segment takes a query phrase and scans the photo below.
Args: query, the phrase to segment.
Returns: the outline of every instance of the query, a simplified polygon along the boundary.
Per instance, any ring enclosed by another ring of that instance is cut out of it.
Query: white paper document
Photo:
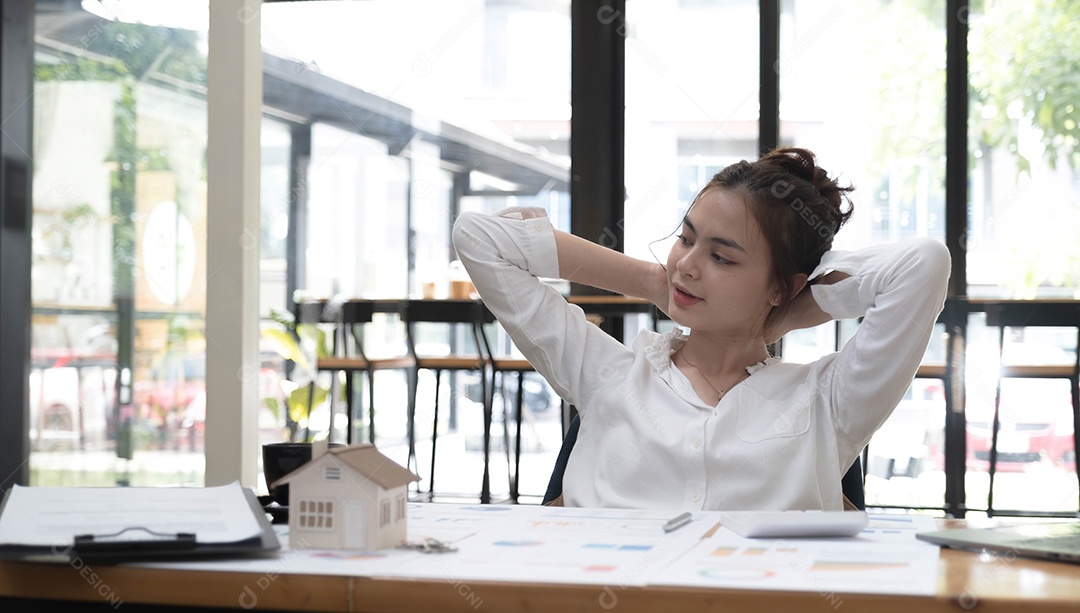
[[[789,590],[817,592],[827,599],[839,599],[842,593],[880,593],[914,595],[934,595],[937,589],[939,548],[914,539],[916,531],[935,529],[934,519],[929,517],[870,514],[868,525],[858,536],[840,538],[793,538],[763,539],[742,537],[722,527],[648,580],[649,585],[685,586],[764,590]]]
[[[694,521],[672,532],[665,532],[663,526],[674,514],[669,511],[543,507],[488,506],[457,507],[449,514],[467,525],[469,516],[488,520],[489,526],[453,542],[458,551],[450,554],[421,555],[409,563],[384,571],[385,576],[442,579],[450,575],[459,580],[489,580],[620,586],[644,586],[651,572],[664,566],[696,543],[705,527],[701,521]],[[410,537],[415,533],[410,522]]]
[[[59,547],[70,545],[78,534],[100,536],[115,534],[130,528],[139,528],[163,534],[194,533],[198,543],[229,543],[242,541],[261,535],[260,526],[240,484],[236,481],[230,485],[204,488],[138,488],[27,487],[14,486],[7,499],[0,520],[0,545]],[[140,539],[147,538],[146,532],[136,530],[125,533],[125,537]]]
[[[730,589],[811,591],[840,603],[844,593],[935,595],[939,573],[939,547],[915,540],[915,532],[935,529],[935,520],[928,516],[870,513],[866,527],[857,536],[825,539],[799,538],[776,539],[744,538],[722,527],[720,512],[694,512],[690,523],[668,533],[662,528],[676,513],[660,511],[498,505],[410,504],[408,537],[412,540],[435,538],[454,545],[455,552],[428,554],[394,548],[375,551],[327,550],[308,549],[293,543],[275,558],[161,563],[158,567],[228,571],[394,577],[448,581],[500,581],[597,585],[599,590],[652,585],[707,587]]]

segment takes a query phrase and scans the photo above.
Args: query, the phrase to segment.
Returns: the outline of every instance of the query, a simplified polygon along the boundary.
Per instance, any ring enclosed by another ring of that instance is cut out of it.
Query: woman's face
[[[778,304],[779,292],[771,277],[768,245],[740,193],[712,187],[705,192],[691,208],[684,220],[679,237],[669,253],[667,264],[669,287],[669,315],[674,321],[697,332],[714,332],[730,336],[744,336],[762,333],[762,325],[771,308]]]

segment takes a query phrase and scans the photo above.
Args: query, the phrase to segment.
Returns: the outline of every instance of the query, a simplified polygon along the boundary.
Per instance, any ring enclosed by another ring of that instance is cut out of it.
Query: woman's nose
[[[684,275],[692,277],[696,276],[697,270],[696,260],[693,251],[688,251],[679,258],[676,265],[677,270]]]

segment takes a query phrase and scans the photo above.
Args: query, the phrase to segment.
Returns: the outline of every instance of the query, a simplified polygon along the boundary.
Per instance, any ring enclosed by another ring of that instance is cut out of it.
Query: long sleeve
[[[950,266],[950,255],[943,244],[933,239],[917,239],[849,252],[829,252],[811,278],[833,270],[851,275],[835,284],[812,286],[813,295],[819,306],[836,319],[864,317],[856,333],[837,354],[824,372],[822,382],[829,394],[834,419],[853,447],[846,451],[858,453],[873,433],[888,417],[906,392],[923,357],[937,317],[943,306]]]
[[[622,353],[630,360],[630,353],[622,344],[587,322],[580,308],[569,304],[555,289],[540,281],[540,277],[558,278],[559,270],[556,244],[549,220],[540,209],[538,216],[522,219],[538,210],[509,209],[495,216],[464,212],[455,222],[453,237],[456,250],[486,306],[494,313],[517,347],[563,398],[580,406],[585,404],[583,395],[597,389],[595,382],[605,376],[604,364]]]

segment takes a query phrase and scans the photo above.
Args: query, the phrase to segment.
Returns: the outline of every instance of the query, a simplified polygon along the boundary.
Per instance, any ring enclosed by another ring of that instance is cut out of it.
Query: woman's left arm
[[[834,419],[856,450],[860,450],[896,407],[910,385],[924,355],[937,318],[943,307],[950,267],[950,253],[940,241],[923,238],[872,247],[853,252],[828,252],[814,275],[827,273],[848,275],[832,283],[814,283],[810,291],[818,308],[832,319],[863,317],[856,333],[833,358],[819,381],[830,396]]]

